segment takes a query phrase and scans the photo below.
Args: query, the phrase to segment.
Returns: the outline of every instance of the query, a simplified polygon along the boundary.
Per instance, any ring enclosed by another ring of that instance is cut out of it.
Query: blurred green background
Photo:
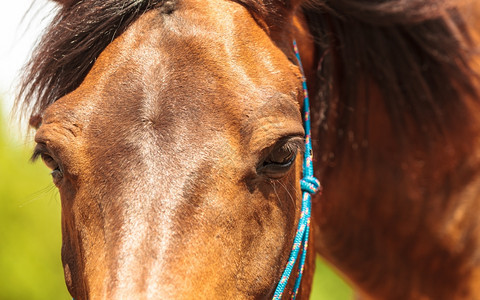
[[[39,162],[33,164],[28,161],[34,145],[25,142],[25,138],[18,138],[17,127],[8,125],[6,116],[0,111],[0,300],[37,299],[70,299],[64,283],[60,254],[61,241],[60,220],[60,202],[57,190],[52,183],[48,169]],[[318,259],[311,299],[328,300],[343,300],[352,299],[352,292],[345,283]]]

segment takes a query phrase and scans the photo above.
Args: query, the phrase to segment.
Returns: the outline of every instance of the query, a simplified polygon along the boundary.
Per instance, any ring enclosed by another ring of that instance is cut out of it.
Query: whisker
[[[18,207],[22,208],[35,202],[40,200],[40,199],[44,198],[45,195],[49,194],[53,197],[57,197],[58,195],[58,191],[53,183],[51,183],[42,189],[29,195],[24,201],[20,203]],[[55,191],[57,192],[57,194],[51,193]]]
[[[274,180],[271,181],[271,182],[274,192],[277,197],[277,199],[281,205],[282,202],[280,198],[276,189],[276,184],[275,186],[276,181]]]
[[[285,184],[280,181],[277,182],[285,189],[285,190],[290,198],[290,199],[292,202],[293,207],[296,207],[296,198],[293,196],[292,195],[288,189]],[[292,185],[291,186],[295,189],[297,188]]]

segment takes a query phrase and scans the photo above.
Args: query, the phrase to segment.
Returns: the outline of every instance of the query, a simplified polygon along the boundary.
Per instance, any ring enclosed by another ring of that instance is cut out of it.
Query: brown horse
[[[62,256],[67,286],[74,299],[245,298],[271,298],[288,258],[300,212],[299,184],[304,131],[300,114],[302,103],[301,76],[293,51],[293,39],[298,42],[313,102],[313,134],[317,173],[324,186],[324,195],[313,200],[313,232],[299,298],[309,298],[315,251],[331,262],[367,299],[480,299],[480,185],[479,162],[480,112],[476,58],[475,5],[451,0],[256,0],[58,0],[61,7],[29,65],[17,104],[37,130],[35,156],[40,156],[49,167],[62,199]]]

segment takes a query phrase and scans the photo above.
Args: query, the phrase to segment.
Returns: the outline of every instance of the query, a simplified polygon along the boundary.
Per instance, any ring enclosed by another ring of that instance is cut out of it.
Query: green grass
[[[38,164],[29,163],[29,157],[32,146],[24,146],[22,142],[9,136],[6,123],[1,117],[0,111],[0,299],[70,299],[63,278],[63,270],[60,258],[61,239],[60,224],[60,201],[46,168]]]
[[[4,300],[31,299],[70,299],[64,283],[60,254],[61,242],[60,217],[60,202],[58,194],[51,180],[47,168],[39,163],[33,164],[28,162],[33,146],[26,145],[10,136],[0,111],[0,299]],[[352,291],[330,269],[317,260],[317,267],[311,299],[318,300],[343,300],[352,299]]]
[[[330,268],[319,258],[317,258],[316,263],[316,270],[314,276],[314,281],[311,295],[310,300],[349,300],[353,299],[353,293],[349,286]]]

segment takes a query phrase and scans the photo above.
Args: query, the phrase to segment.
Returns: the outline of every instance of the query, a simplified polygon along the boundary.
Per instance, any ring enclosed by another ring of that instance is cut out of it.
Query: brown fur
[[[314,2],[315,8],[307,7],[305,13],[312,32],[316,38],[319,61],[316,105],[315,126],[317,167],[324,186],[324,199],[316,199],[315,212],[317,250],[331,261],[361,292],[368,299],[480,299],[478,280],[480,236],[477,213],[479,208],[479,178],[478,141],[479,133],[478,78],[473,61],[477,50],[468,27],[471,23],[452,2],[432,1],[339,1]]]
[[[50,157],[60,165],[63,176],[55,181],[62,197],[62,257],[67,285],[74,299],[124,298],[137,299],[180,298],[260,298],[271,297],[288,258],[299,216],[300,204],[299,182],[301,159],[299,154],[295,166],[278,179],[271,179],[258,171],[259,164],[284,141],[289,141],[290,148],[300,152],[303,132],[300,114],[301,78],[298,68],[292,61],[293,53],[287,37],[273,42],[269,35],[291,34],[292,30],[268,25],[278,21],[279,15],[266,16],[254,14],[238,3],[188,0],[166,10],[166,2],[120,1],[83,1],[63,9],[38,50],[23,90],[25,110],[38,118],[36,141],[43,149],[41,155]],[[300,297],[308,298],[313,274],[314,247],[311,247]],[[282,12],[291,11],[285,18],[293,18],[293,8],[285,5]],[[293,279],[287,289],[292,289]]]
[[[62,199],[63,258],[67,285],[75,299],[106,297],[178,297],[259,298],[271,296],[288,255],[298,214],[298,180],[300,164],[279,181],[266,181],[253,174],[254,167],[281,137],[302,131],[298,111],[300,79],[291,48],[293,38],[298,40],[313,101],[313,134],[317,170],[324,187],[324,196],[313,203],[315,250],[328,259],[369,299],[480,299],[480,286],[478,210],[480,109],[478,103],[477,11],[465,1],[388,0],[384,1],[327,0],[201,1],[86,0],[66,2],[41,43],[29,67],[20,95],[22,111],[38,129],[36,140],[66,169],[60,188]],[[314,253],[310,251],[301,297],[309,296],[313,271]]]

